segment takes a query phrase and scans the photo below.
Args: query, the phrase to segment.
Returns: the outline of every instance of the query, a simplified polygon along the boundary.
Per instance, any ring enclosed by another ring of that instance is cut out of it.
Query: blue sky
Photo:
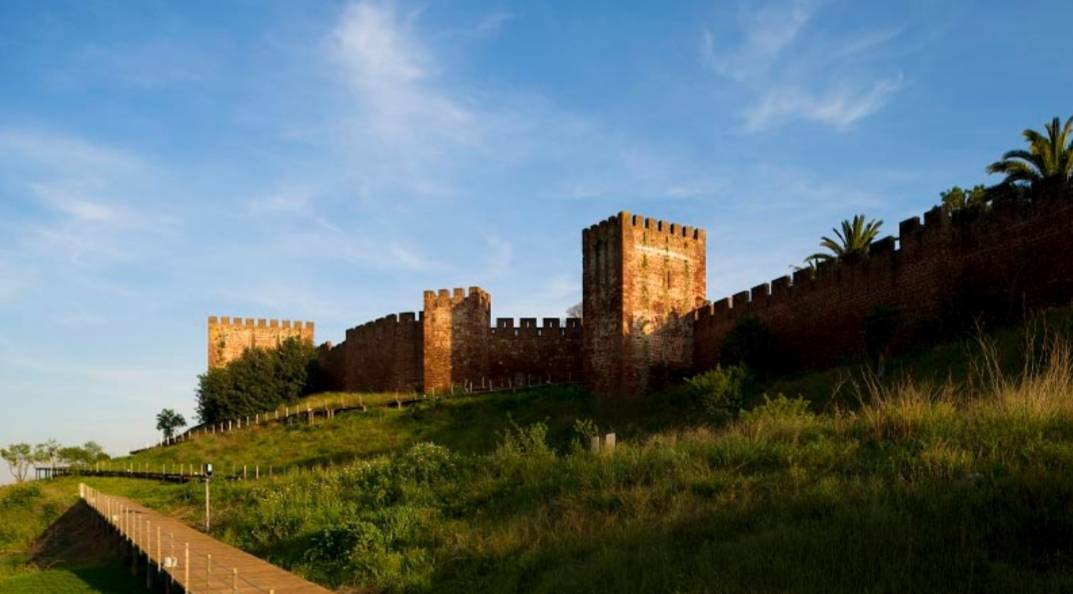
[[[422,289],[480,285],[493,294],[493,316],[555,316],[580,299],[580,230],[622,209],[709,229],[709,298],[720,297],[787,273],[839,219],[860,212],[886,220],[885,231],[929,207],[945,187],[988,182],[983,166],[1020,142],[1020,130],[1073,111],[1073,71],[1067,63],[1073,3],[1049,2],[890,1],[653,2],[6,2],[0,6],[0,401],[0,442],[97,439],[114,453],[154,439],[153,414],[166,405],[193,416],[196,377],[206,366],[205,321],[208,314],[314,320],[319,340],[341,340],[345,328],[390,312],[419,309]]]

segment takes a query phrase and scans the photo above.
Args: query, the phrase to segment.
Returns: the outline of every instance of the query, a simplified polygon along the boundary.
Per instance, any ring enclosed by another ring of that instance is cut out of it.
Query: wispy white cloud
[[[813,91],[800,88],[775,89],[744,111],[744,131],[749,132],[758,132],[796,120],[805,120],[828,125],[839,130],[845,130],[859,120],[880,110],[902,86],[902,77],[876,81],[869,89],[841,88],[816,96]]]
[[[821,2],[783,1],[773,0],[738,20],[737,42],[719,43],[720,39],[709,27],[701,27],[701,60],[718,75],[735,81],[739,84],[746,103],[741,112],[742,132],[756,133],[797,121],[808,121],[844,131],[883,108],[902,87],[903,74],[878,74],[879,68],[869,66],[867,59],[901,34],[900,27],[889,27],[846,36],[844,31],[833,37],[817,26],[823,19],[823,11],[835,9]],[[724,37],[733,40],[735,35],[729,32]]]
[[[440,66],[414,31],[414,16],[400,16],[392,6],[361,2],[348,6],[332,35],[332,52],[342,66],[345,78],[360,106],[353,131],[355,142],[365,146],[372,144],[379,150],[389,150],[392,157],[404,158],[413,163],[427,165],[446,156],[452,147],[472,146],[480,141],[480,125],[471,109],[437,82]]]
[[[482,18],[475,28],[476,33],[481,36],[491,36],[498,35],[506,23],[514,19],[516,15],[506,12],[494,12]]]
[[[702,59],[720,74],[739,80],[763,74],[779,56],[798,36],[810,19],[813,8],[801,2],[793,2],[786,5],[770,4],[754,11],[745,12],[742,24],[742,41],[737,47],[717,52],[715,34],[707,27],[702,27]]]

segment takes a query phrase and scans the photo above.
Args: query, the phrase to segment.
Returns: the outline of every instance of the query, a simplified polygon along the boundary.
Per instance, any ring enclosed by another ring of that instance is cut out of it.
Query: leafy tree
[[[865,215],[857,215],[851,220],[842,220],[840,229],[832,229],[838,241],[826,236],[821,237],[820,246],[830,251],[817,253],[806,258],[806,263],[817,263],[836,260],[849,260],[862,258],[866,256],[871,243],[877,236],[883,221],[873,219],[865,223]]]
[[[61,444],[54,439],[51,439],[43,443],[37,444],[34,448],[32,457],[35,465],[41,465],[48,464],[49,468],[57,466],[60,451],[62,448]]]
[[[1059,117],[1055,117],[1045,128],[1046,135],[1031,129],[1024,130],[1023,134],[1028,144],[1028,150],[1011,150],[1004,154],[1002,159],[988,166],[986,170],[991,174],[999,173],[1006,176],[1005,183],[1010,184],[1028,185],[1035,189],[1051,188],[1064,190],[1068,188],[1073,174],[1073,117],[1069,118],[1062,127]]]
[[[109,459],[110,457],[106,452],[105,454],[103,447],[94,441],[88,441],[81,447],[85,452],[88,462],[95,462]]]
[[[198,400],[198,415],[201,420],[208,423],[237,418],[276,408],[285,402],[292,401],[313,391],[317,386],[316,365],[316,352],[312,345],[294,338],[284,340],[276,349],[249,349],[239,358],[222,367],[212,369],[199,377]]]
[[[965,208],[980,207],[986,206],[989,200],[987,188],[983,185],[977,185],[969,190],[964,190],[958,186],[954,186],[948,190],[940,193],[941,201],[943,208],[949,212],[960,210]]]
[[[185,418],[174,410],[169,408],[164,408],[156,417],[157,423],[156,428],[163,432],[165,438],[169,439],[173,437],[176,429],[187,425]]]
[[[30,445],[26,443],[15,443],[6,448],[0,448],[0,455],[7,464],[12,475],[18,484],[25,481],[31,464],[34,460],[32,450]]]

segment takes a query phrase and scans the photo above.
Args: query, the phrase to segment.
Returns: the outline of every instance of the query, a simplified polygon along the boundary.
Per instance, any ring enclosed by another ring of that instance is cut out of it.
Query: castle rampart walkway
[[[176,520],[151,510],[126,498],[104,494],[84,484],[80,484],[80,497],[100,515],[101,522],[112,528],[132,549],[132,565],[146,574],[147,586],[165,579],[181,587],[185,592],[198,594],[221,593],[326,594],[330,591],[263,560],[217,540]]]

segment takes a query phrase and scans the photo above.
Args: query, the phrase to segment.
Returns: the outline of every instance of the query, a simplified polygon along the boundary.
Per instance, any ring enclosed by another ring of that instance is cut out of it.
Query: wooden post
[[[248,478],[247,467],[248,466],[244,464],[243,467],[243,480],[247,480]]]
[[[157,568],[159,573],[161,568],[162,558],[162,551],[161,530],[161,526],[157,525]]]
[[[237,568],[233,568],[232,575],[232,594],[237,594],[238,590],[237,585],[237,574],[238,576]]]
[[[259,480],[259,464],[257,465],[255,465],[255,479],[258,480]]]
[[[608,454],[613,453],[615,449],[616,445],[616,433],[609,433],[605,435],[603,444],[604,448]]]
[[[590,451],[593,453],[598,453],[600,449],[600,436],[594,436],[590,438]]]
[[[152,562],[151,553],[151,537],[152,533],[150,529],[150,521],[146,519],[146,544],[145,548],[146,560],[145,568],[146,578],[146,585],[147,589],[151,589],[152,582],[151,581],[152,577],[151,560]]]
[[[189,563],[189,543],[185,541],[184,562],[184,581],[183,586],[185,590],[190,590]]]

